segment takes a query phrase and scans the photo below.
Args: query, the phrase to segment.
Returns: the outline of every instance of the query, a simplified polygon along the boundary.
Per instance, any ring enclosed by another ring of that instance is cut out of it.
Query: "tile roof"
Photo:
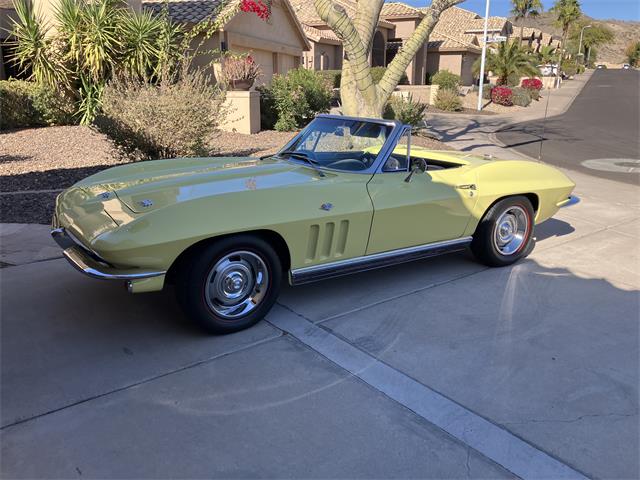
[[[293,11],[300,22],[309,26],[326,26],[325,22],[320,18],[316,11],[313,1],[309,0],[289,0]],[[337,4],[343,7],[347,13],[349,17],[353,19],[355,17],[357,6],[357,0],[332,0]],[[388,28],[393,28],[393,24],[389,23],[384,18],[380,18],[379,25]]]
[[[340,42],[339,38],[336,35],[332,30],[328,29],[321,29],[313,27],[303,23],[302,28],[306,36],[310,39],[317,42],[323,40],[327,40],[336,42]]]
[[[237,7],[240,1],[236,0],[229,2],[223,7],[223,0],[172,0],[168,1],[162,0],[142,0],[142,7],[156,13],[162,12],[163,8],[167,7],[171,18],[178,23],[197,23],[211,16],[214,18],[220,15],[224,15]]]
[[[381,13],[381,17],[387,18],[400,17],[406,17],[421,18],[424,16],[424,12],[420,9],[411,6],[401,2],[388,2],[384,4]]]

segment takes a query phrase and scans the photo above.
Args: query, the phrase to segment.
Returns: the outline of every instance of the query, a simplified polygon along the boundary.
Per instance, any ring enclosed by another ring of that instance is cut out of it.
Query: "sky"
[[[607,19],[630,20],[640,21],[640,0],[579,0],[585,14],[596,19]],[[490,15],[499,16],[508,16],[511,9],[511,0],[491,0],[490,5]],[[485,8],[485,0],[466,0],[457,6],[479,13],[484,16]],[[406,3],[416,6],[425,6],[430,4],[430,0],[405,0]],[[555,0],[541,0],[546,11],[552,6]]]

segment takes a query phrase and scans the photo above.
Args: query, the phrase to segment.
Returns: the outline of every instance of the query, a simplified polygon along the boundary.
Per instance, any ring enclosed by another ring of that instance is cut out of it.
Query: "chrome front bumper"
[[[558,207],[563,208],[572,206],[580,202],[580,198],[574,195],[570,195],[568,198],[556,204]]]
[[[79,271],[91,277],[100,279],[113,280],[135,280],[161,276],[167,272],[165,271],[147,270],[134,268],[130,269],[119,269],[107,263],[94,253],[88,250],[64,228],[59,227],[51,229],[51,234],[53,238],[63,250],[63,254],[70,264]]]

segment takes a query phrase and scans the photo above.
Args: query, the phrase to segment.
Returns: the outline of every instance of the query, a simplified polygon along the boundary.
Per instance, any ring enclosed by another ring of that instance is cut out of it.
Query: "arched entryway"
[[[373,39],[372,54],[372,67],[385,66],[385,54],[386,48],[385,39],[383,35],[380,31],[376,31]]]

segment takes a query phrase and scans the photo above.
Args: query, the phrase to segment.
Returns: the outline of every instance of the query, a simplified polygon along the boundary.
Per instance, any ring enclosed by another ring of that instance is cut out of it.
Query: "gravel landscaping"
[[[75,126],[63,126],[0,132],[0,223],[32,223],[49,224],[56,194],[83,178],[106,168],[130,162],[106,136],[87,127]],[[274,153],[293,136],[295,132],[265,131],[251,135],[228,132],[218,132],[211,140],[211,156],[260,156]],[[450,149],[438,141],[416,136],[412,144],[437,149]]]

